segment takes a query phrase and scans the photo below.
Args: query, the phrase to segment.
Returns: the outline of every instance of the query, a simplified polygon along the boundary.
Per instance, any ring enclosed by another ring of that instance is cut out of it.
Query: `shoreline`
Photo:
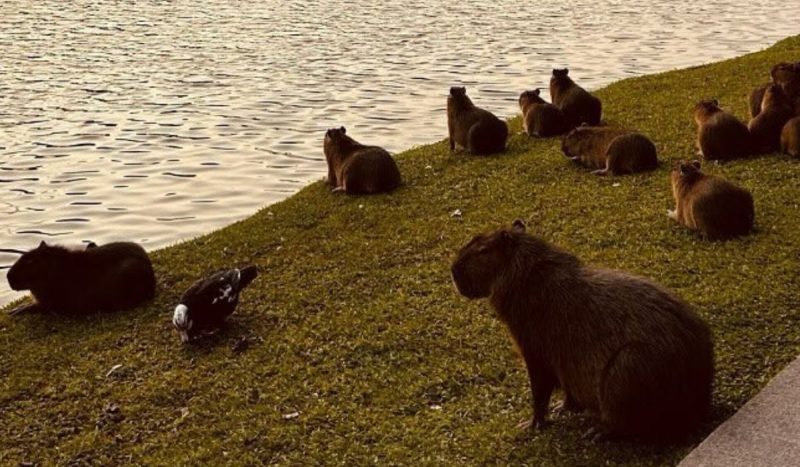
[[[621,80],[600,89],[608,122],[636,128],[654,139],[663,163],[654,173],[601,179],[566,162],[555,139],[533,141],[519,135],[519,116],[510,120],[509,153],[491,157],[450,156],[443,141],[406,150],[395,157],[406,184],[390,196],[354,197],[331,195],[320,181],[223,229],[152,252],[160,292],[153,303],[136,310],[75,320],[34,316],[14,320],[0,316],[0,375],[0,408],[6,409],[0,442],[0,461],[90,458],[109,464],[130,456],[139,463],[162,463],[174,458],[195,463],[222,459],[225,452],[238,462],[358,462],[460,461],[472,464],[499,462],[602,462],[657,465],[675,463],[698,441],[664,450],[628,444],[593,445],[580,441],[585,423],[577,417],[557,418],[552,428],[537,436],[515,430],[516,422],[530,414],[526,375],[502,328],[483,303],[459,299],[445,272],[457,248],[475,234],[522,216],[534,233],[577,254],[586,263],[621,269],[651,278],[680,293],[710,323],[717,339],[718,366],[713,419],[706,433],[727,418],[800,351],[800,317],[789,300],[800,279],[789,275],[800,244],[795,183],[800,163],[774,154],[720,165],[707,164],[710,171],[738,181],[754,192],[759,232],[749,238],[723,243],[704,242],[670,222],[663,213],[672,201],[666,177],[673,161],[691,157],[695,129],[688,109],[700,98],[713,96],[744,118],[748,89],[766,79],[769,63],[800,56],[800,36],[793,36],[765,50],[708,65]],[[246,262],[257,262],[263,274],[246,293],[228,328],[201,346],[181,347],[169,323],[168,310],[185,287],[209,270]],[[107,403],[117,403],[125,418],[121,422],[94,428]],[[239,355],[229,345],[243,336],[252,340],[250,347]],[[103,377],[117,363],[126,369],[116,376]],[[456,208],[463,211],[461,219],[449,216]]]

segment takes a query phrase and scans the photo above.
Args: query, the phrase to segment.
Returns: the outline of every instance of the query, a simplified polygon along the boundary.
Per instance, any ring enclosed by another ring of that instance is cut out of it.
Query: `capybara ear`
[[[48,246],[44,240],[42,240],[39,245],[38,248],[47,248],[47,246]]]
[[[694,168],[698,170],[701,168],[701,164],[699,160],[693,160],[691,164]]]
[[[679,171],[681,175],[688,175],[691,171],[692,173],[692,167],[694,167],[690,164],[680,163],[679,167]]]
[[[533,90],[533,94],[536,96],[539,96],[541,92],[540,88],[536,88],[537,89]]]
[[[525,224],[523,220],[518,218],[519,219],[515,219],[512,223],[512,231],[516,233],[524,233],[526,232],[526,228]]]
[[[568,76],[569,70],[568,68],[564,68],[563,73],[564,76]]]
[[[719,106],[719,102],[718,99],[715,99],[711,100],[711,102],[713,105],[718,107]]]
[[[341,128],[340,126],[340,130],[343,135],[347,134],[346,133],[346,129],[343,125]]]

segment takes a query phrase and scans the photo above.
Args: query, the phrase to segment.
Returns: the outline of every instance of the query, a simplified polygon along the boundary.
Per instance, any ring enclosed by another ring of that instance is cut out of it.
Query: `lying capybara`
[[[765,91],[759,115],[751,120],[748,124],[754,151],[758,153],[766,153],[778,151],[780,147],[781,132],[784,126],[794,115],[794,108],[780,85],[772,84]]]
[[[540,95],[540,89],[536,89],[532,91],[526,91],[521,94],[519,98],[519,103],[523,116],[523,126],[526,134],[530,136],[541,137],[549,137],[559,135],[568,131],[569,127],[563,114],[558,107],[545,101]]]
[[[781,152],[796,157],[800,157],[800,117],[794,117],[785,124],[781,133]]]
[[[467,95],[465,87],[451,87],[447,102],[447,108],[449,139],[450,150],[455,152],[456,146],[463,148],[469,153],[477,155],[484,155],[502,152],[505,150],[508,133],[507,124],[490,112],[475,106]]]
[[[754,222],[754,207],[752,195],[746,190],[721,177],[705,174],[700,169],[700,161],[689,163],[680,163],[671,174],[671,182],[676,205],[675,210],[668,211],[668,216],[680,224],[697,231],[708,238],[714,240],[725,239],[748,234],[752,231]]]
[[[599,125],[602,115],[602,104],[600,100],[575,83],[568,75],[569,70],[565,68],[563,69],[553,69],[550,84],[550,94],[553,102],[564,114],[571,127],[579,126],[583,123],[590,125]]]
[[[583,125],[570,131],[562,141],[562,150],[567,157],[588,167],[598,169],[593,172],[598,175],[617,175],[634,173],[656,169],[658,165],[656,149],[653,143],[646,137],[640,134],[617,128],[605,127],[595,127]]]
[[[659,442],[671,441],[689,434],[699,426],[708,415],[711,401],[714,361],[712,336],[706,324],[676,295],[655,283],[623,272],[583,266],[578,258],[527,233],[521,221],[515,221],[512,227],[475,237],[459,252],[451,270],[456,287],[463,296],[473,299],[488,298],[499,319],[505,323],[526,364],[533,397],[532,428],[545,427],[549,401],[554,388],[561,387],[565,394],[565,408],[576,410],[585,409],[598,417],[600,432],[613,436],[637,437]]]
[[[728,160],[752,154],[752,142],[748,127],[732,114],[723,110],[717,100],[704,100],[696,104],[694,114],[695,121],[698,127],[698,154],[703,156],[707,160]]]
[[[11,268],[7,277],[10,287],[17,291],[30,290],[36,303],[13,310],[11,314],[24,312],[45,311],[66,315],[81,315],[102,311],[114,311],[133,307],[154,298],[156,283],[149,256],[141,246],[130,242],[111,243],[79,250],[46,244],[43,240],[38,247],[23,254]]]
[[[327,180],[333,191],[343,191],[348,194],[372,194],[392,191],[401,185],[400,172],[394,160],[386,150],[380,147],[363,145],[346,135],[346,127],[327,130],[324,140],[324,151],[329,170]]]

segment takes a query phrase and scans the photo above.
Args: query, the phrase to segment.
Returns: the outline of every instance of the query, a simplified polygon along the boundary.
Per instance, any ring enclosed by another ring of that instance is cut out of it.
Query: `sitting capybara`
[[[447,108],[449,139],[450,150],[455,152],[456,146],[463,148],[469,153],[477,155],[484,155],[502,152],[505,150],[508,133],[507,124],[490,112],[475,106],[467,95],[465,87],[451,87],[447,102]]]
[[[696,104],[694,114],[695,121],[698,127],[697,138],[698,154],[703,156],[707,160],[728,160],[746,156],[752,154],[752,142],[748,127],[732,114],[725,111],[720,107],[718,100],[704,100]]]
[[[453,279],[460,293],[470,299],[488,298],[499,319],[505,323],[526,364],[533,397],[532,428],[545,427],[549,401],[554,388],[561,387],[565,395],[565,408],[573,410],[585,409],[599,418],[600,432],[612,436],[638,437],[654,441],[669,441],[688,435],[701,424],[709,412],[714,370],[713,342],[709,329],[684,301],[668,290],[650,281],[618,271],[583,266],[578,258],[527,233],[521,221],[515,221],[512,227],[474,237],[459,253],[451,269]]]
[[[348,194],[372,194],[392,191],[401,185],[400,172],[393,158],[385,149],[375,146],[365,146],[346,135],[345,126],[338,129],[327,129],[324,140],[324,150],[329,170],[327,180],[333,191],[343,191]]]
[[[754,151],[758,153],[767,153],[777,151],[780,147],[781,132],[784,126],[794,115],[794,110],[791,103],[785,94],[781,86],[773,84],[766,89],[761,107],[761,113],[750,121],[748,126],[753,144]]]
[[[519,98],[519,103],[523,116],[523,126],[526,134],[530,136],[541,137],[549,137],[559,135],[565,133],[569,128],[564,115],[558,107],[552,104],[548,103],[540,97],[540,89],[536,89],[532,91],[526,91],[521,94]]]
[[[754,222],[754,207],[752,195],[746,190],[721,177],[705,174],[700,169],[700,161],[689,163],[681,163],[671,174],[671,182],[676,206],[675,210],[668,211],[668,216],[680,224],[697,231],[711,240],[726,239],[747,234],[752,231]]]
[[[565,68],[563,69],[553,69],[550,84],[550,94],[553,102],[564,114],[571,127],[575,127],[585,123],[589,125],[599,125],[601,120],[602,112],[602,104],[600,100],[575,83],[568,75],[569,70]]]
[[[23,254],[11,268],[7,277],[10,287],[15,291],[30,290],[36,303],[14,310],[11,314],[36,311],[45,311],[66,315],[80,315],[103,311],[112,311],[130,308],[154,298],[156,283],[149,256],[141,246],[130,242],[120,242],[86,248],[81,250],[70,249],[60,246],[52,246],[42,242],[38,247]]]
[[[749,98],[750,115],[752,119],[759,115],[762,110],[762,104],[766,90],[772,84],[777,84],[781,87],[788,99],[790,104],[793,108],[795,114],[800,114],[800,62],[792,64],[783,62],[775,65],[771,70],[770,74],[772,82],[759,86],[752,91]]]
[[[782,130],[781,137],[781,152],[796,157],[800,157],[800,117],[794,117],[785,124]]]
[[[593,172],[598,175],[615,175],[635,173],[645,171],[656,170],[658,163],[656,149],[653,143],[646,137],[640,134],[617,128],[605,127],[595,127],[583,125],[570,131],[564,138],[562,142],[562,151],[575,162],[579,162],[588,167],[598,169]]]

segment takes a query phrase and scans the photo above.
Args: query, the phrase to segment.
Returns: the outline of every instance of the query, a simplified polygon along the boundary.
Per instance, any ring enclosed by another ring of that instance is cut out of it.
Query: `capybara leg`
[[[578,156],[572,156],[574,157],[570,157],[570,159],[572,162],[580,164],[581,162],[581,158]]]
[[[566,391],[565,393],[564,399],[558,403],[554,407],[554,411],[561,413],[565,412],[580,413],[586,409]]]
[[[342,186],[339,186],[332,189],[331,188],[331,193],[345,192],[345,188]]]
[[[37,303],[25,305],[16,308],[8,313],[9,316],[16,316],[21,314],[30,313],[39,313],[45,310]]]
[[[455,144],[454,140],[451,135],[449,138],[449,148],[450,152],[454,152],[455,150]]]
[[[552,393],[556,386],[557,381],[552,372],[531,358],[525,358],[533,400],[533,417],[528,421],[521,423],[520,427],[525,428],[542,429],[546,427],[549,407],[549,403]]]
[[[601,176],[612,175],[614,174],[610,172],[609,169],[605,168],[607,169],[602,169],[596,170],[592,172],[594,175]]]

